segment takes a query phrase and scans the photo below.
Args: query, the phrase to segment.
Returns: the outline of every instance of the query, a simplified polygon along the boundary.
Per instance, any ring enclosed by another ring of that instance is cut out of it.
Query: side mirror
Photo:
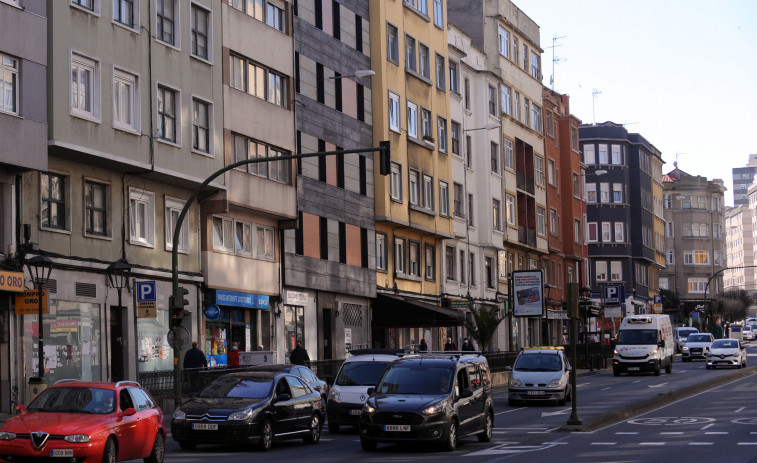
[[[375,387],[369,387],[367,390],[367,392],[368,396],[372,396],[375,392]]]
[[[135,414],[136,414],[136,409],[132,407],[131,407],[129,408],[128,408],[121,413],[121,416],[131,416]]]
[[[275,402],[286,401],[291,400],[291,395],[287,394],[281,394],[276,396],[274,403]]]
[[[16,411],[18,414],[23,413],[26,409],[26,407],[22,404],[18,404],[16,407]]]
[[[506,366],[504,370],[509,372],[513,370],[514,369],[510,366]]]
[[[659,341],[658,344],[659,347],[665,347],[665,341]]]

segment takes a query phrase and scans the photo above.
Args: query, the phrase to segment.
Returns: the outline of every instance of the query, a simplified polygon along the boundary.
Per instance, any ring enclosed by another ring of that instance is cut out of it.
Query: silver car
[[[694,333],[689,335],[685,344],[682,349],[682,361],[685,362],[695,359],[706,359],[706,356],[710,349],[710,347],[714,340],[713,335],[709,333]]]
[[[740,368],[747,366],[747,354],[745,348],[738,339],[718,339],[713,342],[710,350],[707,356],[707,360],[706,369],[713,369],[719,366],[733,366]]]

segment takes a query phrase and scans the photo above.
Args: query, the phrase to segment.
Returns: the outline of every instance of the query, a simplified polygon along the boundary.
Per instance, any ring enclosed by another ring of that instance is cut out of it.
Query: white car
[[[707,360],[706,369],[713,369],[719,366],[733,366],[740,368],[747,366],[747,354],[745,348],[738,339],[716,339],[712,344],[710,350],[707,354]]]
[[[742,330],[742,336],[744,340],[754,340],[755,338],[755,333],[751,325],[743,325]]]
[[[572,400],[572,394],[571,385],[569,380],[571,367],[562,347],[543,346],[525,348],[518,354],[513,367],[506,367],[506,371],[512,371],[508,387],[509,405],[513,406],[519,402],[556,402],[561,405]]]
[[[714,340],[713,334],[708,333],[691,333],[688,337],[682,349],[682,362],[689,362],[694,359],[706,359],[706,356],[709,351]]]

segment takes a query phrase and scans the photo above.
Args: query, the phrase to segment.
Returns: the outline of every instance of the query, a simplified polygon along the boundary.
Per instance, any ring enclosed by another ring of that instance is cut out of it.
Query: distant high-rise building
[[[734,206],[746,206],[749,204],[748,193],[749,186],[751,185],[757,172],[757,154],[750,154],[748,162],[746,167],[738,167],[732,169],[733,184]]]

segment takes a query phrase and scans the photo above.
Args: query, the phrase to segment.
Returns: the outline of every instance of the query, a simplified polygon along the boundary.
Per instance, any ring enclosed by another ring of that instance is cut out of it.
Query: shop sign
[[[78,320],[58,320],[50,323],[50,333],[66,333],[70,332],[72,333],[76,333],[78,329]]]
[[[233,291],[216,290],[216,303],[220,305],[249,308],[263,309],[268,310],[270,307],[269,296],[265,295],[259,295],[250,293],[232,292]]]
[[[301,292],[289,290],[285,290],[285,299],[284,303],[287,305],[304,306],[307,302],[307,298],[308,294],[305,292]]]
[[[39,292],[38,290],[28,290],[16,295],[15,300],[15,313],[18,315],[37,315],[39,312],[39,300],[38,296]],[[42,290],[42,303],[43,315],[48,313],[48,290]]]
[[[211,304],[206,307],[205,312],[205,316],[209,319],[215,319],[219,316],[220,312],[220,308],[216,305],[215,304]]]
[[[566,320],[570,317],[568,317],[568,312],[566,311],[558,311],[548,310],[547,313],[547,318],[550,319],[555,319]]]
[[[449,308],[454,309],[460,309],[464,310],[470,307],[470,305],[469,301],[465,300],[449,300]]]
[[[24,274],[19,272],[0,271],[0,290],[5,291],[24,292]]]

